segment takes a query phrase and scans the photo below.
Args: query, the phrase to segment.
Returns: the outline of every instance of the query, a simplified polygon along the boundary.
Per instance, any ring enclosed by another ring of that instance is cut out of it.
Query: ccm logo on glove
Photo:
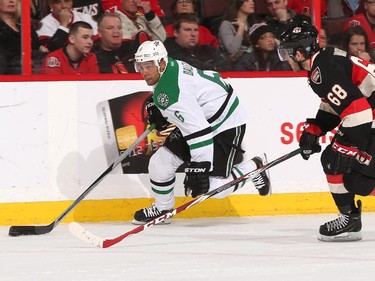
[[[336,141],[332,144],[332,149],[337,152],[344,154],[347,156],[352,157],[356,156],[358,152],[358,149],[355,147],[351,147],[340,144]]]
[[[368,166],[370,163],[372,159],[372,156],[367,153],[363,151],[361,151],[357,148],[356,147],[346,146],[341,144],[336,141],[332,144],[332,149],[335,151],[345,155],[349,157],[355,157],[356,160],[360,163]]]

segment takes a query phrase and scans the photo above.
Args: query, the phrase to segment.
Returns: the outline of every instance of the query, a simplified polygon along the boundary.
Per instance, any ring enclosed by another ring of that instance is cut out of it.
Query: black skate
[[[144,208],[139,210],[135,212],[134,217],[134,221],[133,219],[132,224],[138,225],[142,225],[147,223],[166,213],[170,211],[170,210],[159,211],[156,206],[153,203],[150,207]],[[171,222],[171,218],[169,218],[167,219],[160,223],[166,224],[170,224]]]
[[[252,180],[260,195],[263,196],[271,195],[272,191],[271,190],[271,186],[269,174],[268,170],[267,170],[260,173],[252,179]],[[266,156],[264,153],[263,157],[265,159],[262,159],[262,158],[257,156],[251,159],[256,163],[257,168],[259,168],[263,166],[268,163],[267,162]]]
[[[318,240],[323,241],[333,242],[340,241],[357,241],[362,239],[361,230],[362,225],[361,221],[361,217],[362,205],[360,199],[357,202],[357,208],[349,213],[345,214],[339,214],[339,217],[320,226]]]

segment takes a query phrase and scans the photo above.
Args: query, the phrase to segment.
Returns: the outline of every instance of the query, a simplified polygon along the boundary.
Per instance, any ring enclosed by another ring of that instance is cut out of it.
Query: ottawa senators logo
[[[60,63],[57,57],[49,57],[46,62],[46,66],[49,67],[53,68],[54,67],[60,67]]]
[[[317,84],[321,84],[322,82],[322,78],[321,74],[320,69],[318,66],[316,69],[311,72],[310,78],[313,83]]]

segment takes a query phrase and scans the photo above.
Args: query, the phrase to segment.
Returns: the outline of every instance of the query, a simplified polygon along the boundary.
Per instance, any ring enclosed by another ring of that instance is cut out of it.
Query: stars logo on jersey
[[[321,74],[320,69],[318,66],[316,69],[311,72],[310,78],[313,83],[317,84],[321,84],[322,82],[322,78]]]
[[[169,103],[170,100],[167,94],[165,93],[159,93],[157,97],[157,102],[163,107],[167,107]]]

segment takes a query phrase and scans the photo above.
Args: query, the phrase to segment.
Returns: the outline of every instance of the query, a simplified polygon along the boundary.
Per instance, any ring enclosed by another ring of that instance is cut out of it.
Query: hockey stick
[[[151,124],[133,144],[127,149],[97,178],[77,199],[58,217],[51,223],[47,225],[25,226],[11,226],[9,230],[9,236],[32,235],[36,235],[45,234],[51,232],[61,221],[64,218],[71,212],[71,210],[83,200],[104,178],[106,176],[120,163],[128,156],[129,156],[135,147],[155,128],[155,124]]]
[[[88,243],[101,248],[107,248],[112,246],[120,242],[127,237],[131,235],[136,234],[166,220],[183,211],[206,200],[207,199],[235,185],[255,176],[256,175],[274,166],[287,160],[300,153],[300,148],[299,148],[261,167],[227,183],[182,205],[166,213],[143,225],[141,225],[117,237],[110,239],[105,239],[98,236],[85,229],[83,226],[75,222],[70,223],[69,227],[69,231],[75,236],[80,239]]]

